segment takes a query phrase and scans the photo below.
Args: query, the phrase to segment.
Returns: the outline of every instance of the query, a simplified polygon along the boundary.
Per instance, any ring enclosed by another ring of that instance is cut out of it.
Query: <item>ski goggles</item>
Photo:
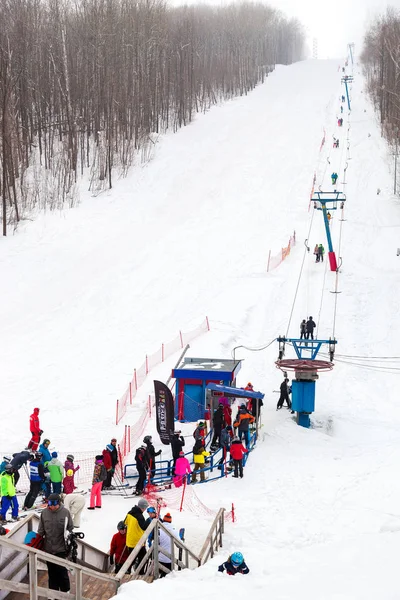
[[[49,505],[47,506],[55,506],[59,505],[60,501],[58,500],[48,500],[47,504]]]

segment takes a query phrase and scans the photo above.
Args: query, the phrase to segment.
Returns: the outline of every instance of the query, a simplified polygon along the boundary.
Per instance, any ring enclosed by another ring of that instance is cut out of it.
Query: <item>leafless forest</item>
[[[3,234],[34,209],[57,208],[66,204],[72,207],[77,200],[77,181],[84,171],[90,173],[90,188],[95,193],[112,186],[114,177],[124,175],[135,160],[147,160],[159,133],[176,129],[191,122],[196,112],[204,111],[220,100],[246,94],[265,78],[277,63],[288,64],[302,58],[304,35],[298,21],[287,19],[275,10],[260,4],[247,4],[218,7],[198,6],[171,8],[162,0],[0,0],[0,187]]]
[[[400,133],[400,14],[390,9],[371,26],[365,37],[361,58],[367,79],[368,91],[372,98],[376,109],[379,114],[382,127],[382,132],[390,144],[397,145]]]

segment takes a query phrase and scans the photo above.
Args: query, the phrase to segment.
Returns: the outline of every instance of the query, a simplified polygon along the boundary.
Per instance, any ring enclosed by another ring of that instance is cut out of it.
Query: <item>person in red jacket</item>
[[[68,495],[73,493],[75,488],[74,481],[74,473],[72,469],[68,469],[66,473],[66,475],[63,480],[63,490],[64,494]]]
[[[230,454],[234,464],[234,473],[233,477],[238,478],[239,474],[241,479],[243,477],[243,456],[248,450],[244,448],[241,441],[238,437],[234,437],[230,449]]]
[[[40,441],[40,437],[43,432],[40,428],[39,417],[39,408],[34,408],[33,412],[30,416],[30,425],[31,439],[28,445],[28,449],[32,449],[32,451],[37,451]]]
[[[102,453],[104,466],[108,474],[112,469],[112,459],[110,451],[106,448],[107,449],[104,449]],[[109,488],[109,486],[107,486],[107,479],[103,482],[102,489]]]
[[[126,534],[127,528],[124,522],[120,521],[117,526],[118,532],[114,534],[111,541],[109,553],[110,559],[110,564],[113,565],[115,559],[115,573],[118,573],[122,566],[128,558],[129,554],[129,550],[126,545]],[[129,575],[131,571],[130,567],[127,571]]]

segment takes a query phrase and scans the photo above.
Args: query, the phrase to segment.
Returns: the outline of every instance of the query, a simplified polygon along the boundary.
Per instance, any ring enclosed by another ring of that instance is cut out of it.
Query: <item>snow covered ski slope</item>
[[[338,344],[334,370],[318,379],[314,429],[297,428],[288,411],[275,411],[281,373],[273,366],[278,354],[276,343],[262,352],[237,351],[235,355],[245,359],[240,386],[250,381],[266,394],[261,440],[246,467],[243,481],[233,479],[197,487],[196,492],[210,509],[235,504],[238,522],[227,527],[223,551],[202,569],[170,576],[151,585],[152,600],[170,597],[183,600],[195,588],[204,600],[227,595],[280,599],[399,599],[396,571],[400,528],[398,466],[400,458],[400,411],[397,395],[400,328],[398,315],[400,206],[392,196],[388,157],[358,66],[354,71],[351,116],[345,111],[342,132],[336,127],[342,91],[337,61],[309,61],[278,69],[251,94],[216,107],[176,134],[162,137],[151,164],[135,169],[108,194],[92,199],[82,190],[82,206],[71,211],[44,215],[20,228],[14,237],[1,241],[1,312],[3,319],[1,352],[3,405],[2,448],[12,450],[26,443],[30,410],[40,405],[43,428],[59,451],[100,449],[116,431],[113,427],[115,401],[146,351],[150,352],[181,329],[209,316],[212,331],[192,344],[191,356],[229,357],[234,346],[263,346],[280,334],[298,335],[299,322],[312,314],[321,337],[332,335],[333,321]],[[340,187],[346,165],[346,205],[340,238],[340,210],[333,217],[330,230],[343,261],[338,283],[340,294],[334,297],[335,277],[324,264],[316,264],[311,251],[303,261],[306,237],[311,250],[317,242],[326,245],[321,214],[308,210],[314,172],[317,186],[332,188],[330,172],[338,171]],[[88,541],[106,547],[125,503],[106,498],[104,514],[84,517]],[[216,571],[232,550],[242,551],[251,574],[233,579]],[[280,267],[266,275],[267,254],[284,246],[294,229],[299,243]],[[175,527],[186,527],[187,544],[197,541],[209,526],[184,513],[173,515]],[[129,583],[118,597],[129,598],[148,591],[143,582]],[[173,364],[165,364],[154,375],[165,378]],[[340,150],[332,150],[332,135],[340,138]],[[138,403],[153,386],[150,378]],[[327,143],[319,152],[325,129]]]

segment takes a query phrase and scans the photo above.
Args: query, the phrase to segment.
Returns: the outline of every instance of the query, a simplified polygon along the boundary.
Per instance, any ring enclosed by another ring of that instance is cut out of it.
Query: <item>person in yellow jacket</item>
[[[146,499],[140,498],[137,505],[133,506],[126,516],[125,520],[125,524],[127,528],[126,537],[126,546],[130,554],[134,549],[147,527],[146,519],[144,518],[143,513],[149,505]],[[138,565],[146,554],[146,546],[144,543],[138,554],[135,562]],[[145,574],[145,569],[143,566],[139,574]]]
[[[191,482],[196,484],[197,480],[196,475],[196,471],[200,470],[200,480],[203,481],[205,480],[205,474],[203,469],[205,462],[205,457],[211,456],[209,452],[205,450],[204,442],[204,438],[201,436],[196,442],[193,448],[193,452],[194,468],[192,474]]]
[[[1,509],[0,511],[1,521],[6,523],[6,515],[10,507],[12,508],[12,519],[17,519],[19,509],[14,481],[14,471],[11,464],[6,464],[5,469],[0,478]]]

